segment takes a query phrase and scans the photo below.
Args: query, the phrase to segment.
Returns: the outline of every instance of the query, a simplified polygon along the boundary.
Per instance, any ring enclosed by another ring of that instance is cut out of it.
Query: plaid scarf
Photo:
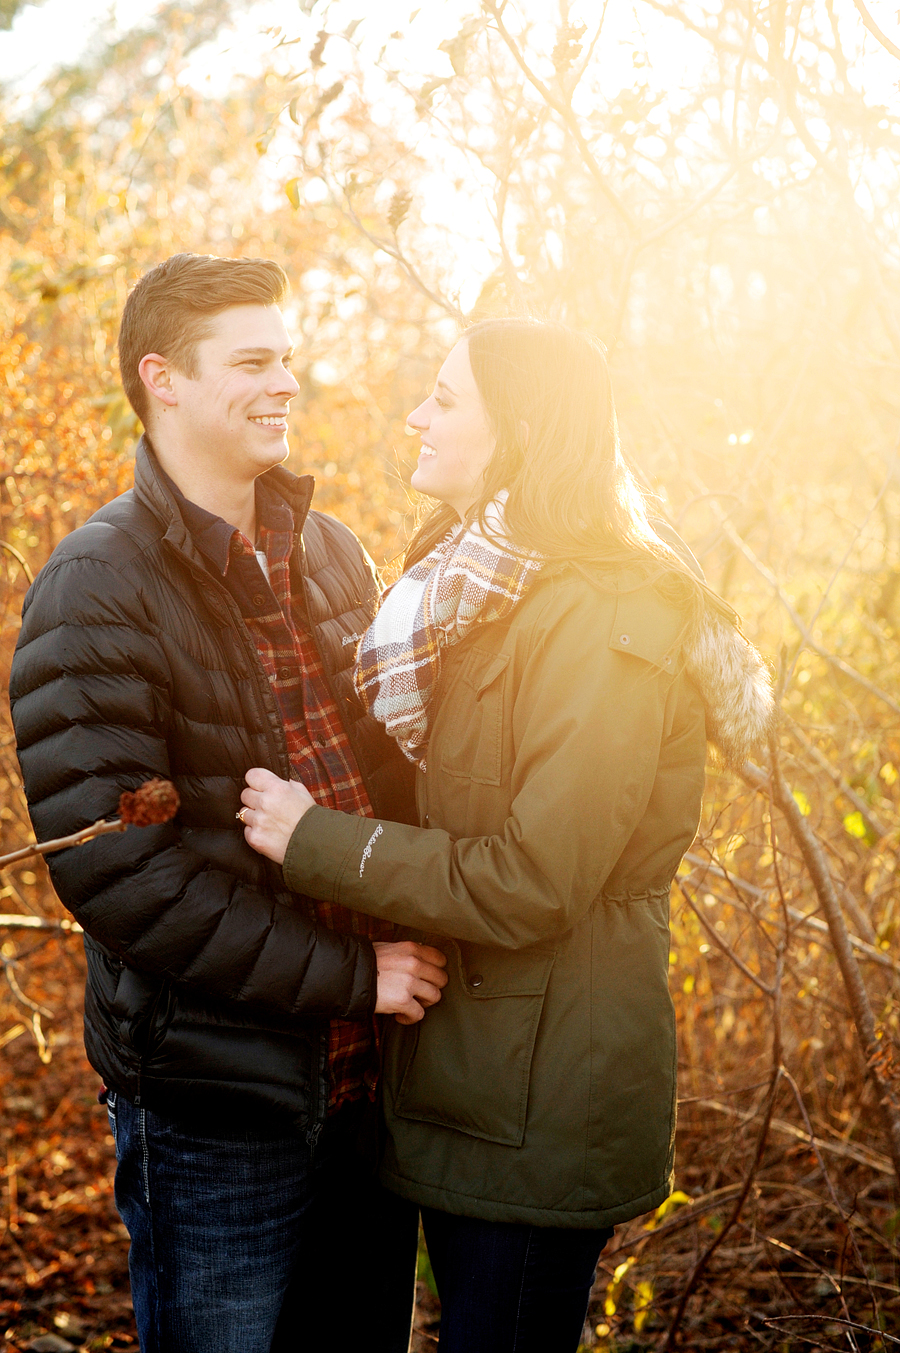
[[[503,528],[504,492],[485,510],[485,523],[490,535],[485,535],[477,523],[457,525],[428,555],[412,567],[384,594],[377,616],[360,643],[355,672],[356,688],[367,710],[398,743],[405,756],[424,767],[429,728],[429,708],[440,677],[443,651],[466,637],[475,626],[503,618],[517,605],[544,565],[541,555],[517,550],[507,542]]]

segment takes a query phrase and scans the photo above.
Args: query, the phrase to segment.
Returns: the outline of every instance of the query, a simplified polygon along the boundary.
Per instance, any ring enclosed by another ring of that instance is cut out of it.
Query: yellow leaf
[[[300,208],[300,199],[298,186],[299,182],[299,178],[293,178],[284,185],[284,190],[292,207],[296,210]]]
[[[843,818],[843,825],[848,834],[857,839],[865,839],[867,832],[866,825],[861,812],[857,810]]]
[[[793,797],[800,811],[803,816],[809,816],[811,811],[811,806],[807,797],[802,790],[793,790]]]
[[[655,1214],[658,1219],[663,1218],[678,1207],[693,1203],[691,1197],[681,1190],[674,1190],[670,1196],[658,1207]]]
[[[879,773],[880,777],[887,785],[892,785],[898,781],[898,771],[891,762],[887,762],[882,767]]]
[[[650,1219],[644,1225],[644,1230],[651,1230],[671,1212],[683,1205],[690,1204],[693,1200],[687,1194],[680,1190],[675,1190],[655,1211]]]
[[[651,1307],[654,1295],[654,1290],[651,1282],[643,1280],[636,1284],[634,1294],[634,1305],[635,1313],[633,1323],[635,1332],[640,1334],[651,1312]]]

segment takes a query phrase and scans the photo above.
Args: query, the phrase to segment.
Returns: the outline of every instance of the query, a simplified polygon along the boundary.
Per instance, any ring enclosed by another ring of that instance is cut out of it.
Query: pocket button
[[[483,975],[479,973],[475,973],[469,978],[469,983],[472,988],[478,988],[483,985],[484,980]]]

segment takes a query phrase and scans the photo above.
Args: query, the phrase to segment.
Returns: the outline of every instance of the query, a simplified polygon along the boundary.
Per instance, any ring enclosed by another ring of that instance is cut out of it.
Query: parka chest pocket
[[[440,746],[440,769],[450,775],[465,778],[477,783],[496,785],[501,784],[503,733],[509,654],[473,647],[467,654],[451,688],[446,693],[447,722],[437,738]]]

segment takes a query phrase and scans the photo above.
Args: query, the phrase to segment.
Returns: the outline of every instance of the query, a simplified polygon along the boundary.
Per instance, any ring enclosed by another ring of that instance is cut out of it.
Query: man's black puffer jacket
[[[281,870],[248,848],[236,818],[245,770],[256,764],[289,775],[287,746],[273,693],[234,600],[198,554],[148,445],[138,447],[134,489],[110,503],[59,545],[28,593],[11,678],[11,701],[26,792],[38,840],[61,836],[116,812],[120,793],[155,775],[173,780],[181,796],[181,810],[170,825],[131,829],[47,857],[55,888],[84,929],[88,968],[84,1033],[89,1059],[109,1085],[149,1108],[198,1120],[259,1123],[262,1114],[309,1128],[323,1120],[327,1098],[327,1019],[364,1017],[375,1008],[375,969],[372,945],[317,924],[311,903],[285,890]],[[369,623],[379,595],[371,563],[350,531],[332,518],[308,511],[313,482],[277,468],[266,476],[290,504],[303,529],[294,578],[377,814],[409,821],[409,775],[393,744],[362,711],[351,686],[355,641]]]

